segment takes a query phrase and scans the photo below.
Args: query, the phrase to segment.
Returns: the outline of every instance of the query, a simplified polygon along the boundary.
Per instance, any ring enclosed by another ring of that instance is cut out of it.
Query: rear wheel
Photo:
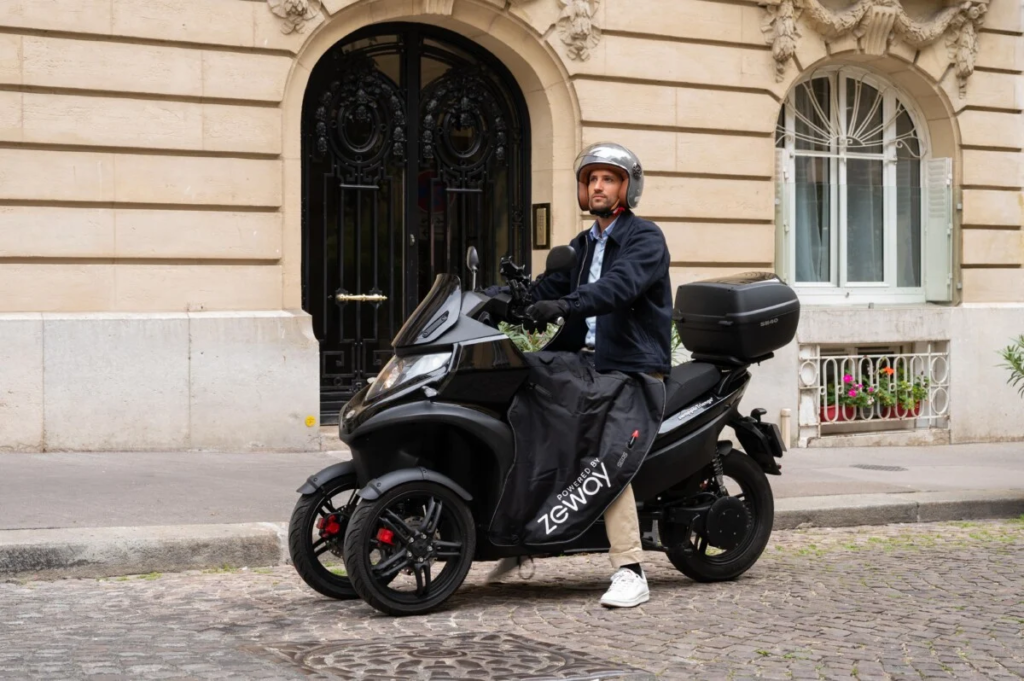
[[[397,486],[374,501],[362,501],[356,508],[349,523],[344,543],[345,560],[353,586],[360,597],[376,609],[387,614],[399,616],[423,614],[440,606],[461,586],[470,568],[475,550],[475,530],[471,513],[464,501],[450,489],[434,483],[418,481]]]
[[[706,470],[706,475],[692,478],[681,495],[692,503],[714,502],[713,511],[694,523],[665,523],[660,529],[662,542],[667,548],[668,558],[679,571],[696,581],[711,582],[735,579],[754,565],[767,545],[772,531],[774,516],[774,502],[771,488],[764,471],[748,456],[736,450],[722,458],[722,484],[720,488],[712,467]]]

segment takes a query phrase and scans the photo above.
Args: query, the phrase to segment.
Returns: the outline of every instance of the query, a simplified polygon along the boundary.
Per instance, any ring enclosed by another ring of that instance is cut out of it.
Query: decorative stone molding
[[[283,20],[281,29],[283,33],[288,34],[297,31],[302,33],[305,23],[316,18],[320,12],[320,0],[267,0],[272,12]]]
[[[427,14],[436,14],[445,16],[449,16],[452,14],[454,5],[454,0],[425,0],[424,9]]]
[[[801,36],[798,20],[802,17],[824,38],[832,39],[851,34],[857,38],[861,52],[874,55],[884,54],[895,40],[899,39],[916,48],[927,46],[945,35],[950,63],[954,65],[959,84],[961,98],[965,96],[967,80],[973,72],[978,50],[978,29],[983,22],[990,0],[964,0],[953,6],[945,7],[928,20],[916,21],[908,15],[898,0],[860,0],[844,11],[834,11],[825,7],[817,0],[765,0],[761,3],[768,13],[761,27],[776,63],[776,79],[782,81],[786,65],[796,52],[797,39]]]
[[[563,42],[568,48],[568,54],[571,59],[585,61],[590,58],[590,52],[600,41],[601,33],[600,28],[594,24],[594,20],[599,0],[557,0],[564,6],[557,22],[559,33]]]
[[[600,0],[545,0],[562,6],[557,22],[557,27],[561,40],[567,47],[567,52],[570,59],[585,61],[590,58],[592,49],[600,42],[601,30],[594,22]],[[282,20],[282,33],[303,32],[306,23],[318,17],[322,9],[321,0],[267,0],[270,10]],[[455,0],[421,0],[424,14],[451,16]],[[543,0],[506,0],[506,13],[510,7],[519,7]],[[767,0],[771,2],[793,2],[793,0]],[[377,0],[365,0],[372,3]]]

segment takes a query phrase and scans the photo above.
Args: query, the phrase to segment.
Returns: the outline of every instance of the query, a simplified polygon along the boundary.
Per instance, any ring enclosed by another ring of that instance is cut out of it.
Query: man
[[[600,143],[583,150],[575,162],[579,207],[597,218],[594,225],[577,236],[570,244],[581,256],[573,273],[557,272],[540,279],[532,290],[535,301],[526,311],[540,325],[563,317],[565,325],[554,349],[581,351],[598,372],[618,371],[630,374],[645,373],[661,379],[670,371],[672,294],[669,273],[670,257],[663,234],[657,225],[633,214],[640,200],[644,181],[642,168],[636,155],[618,144]],[[616,571],[600,603],[609,607],[633,607],[649,601],[649,591],[642,567],[641,537],[634,496],[629,484],[604,513],[610,548],[609,558]],[[517,566],[517,559],[505,559],[492,571],[488,581],[494,580]]]

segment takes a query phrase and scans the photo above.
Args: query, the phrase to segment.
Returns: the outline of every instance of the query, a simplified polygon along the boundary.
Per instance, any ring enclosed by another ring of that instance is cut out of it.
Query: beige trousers
[[[626,485],[619,497],[609,506],[604,515],[607,536],[610,544],[609,558],[613,568],[617,569],[625,565],[642,562],[643,553],[639,523],[635,500],[631,485]],[[651,373],[652,377],[658,380],[664,380],[663,374]]]
[[[635,500],[631,485],[627,485],[617,499],[609,506],[604,515],[607,536],[610,544],[609,558],[613,568],[617,569],[625,565],[641,562],[643,555],[639,523]]]

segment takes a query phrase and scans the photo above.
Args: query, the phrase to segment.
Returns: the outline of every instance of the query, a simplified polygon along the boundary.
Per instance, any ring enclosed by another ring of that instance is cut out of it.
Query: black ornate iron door
[[[523,98],[509,72],[489,54],[457,34],[416,24],[385,24],[359,32],[334,47],[319,62],[312,72],[303,109],[303,308],[313,316],[314,331],[320,343],[322,423],[333,423],[342,404],[376,375],[392,354],[390,342],[439,273],[458,273],[468,285],[464,259],[467,247],[475,245],[481,256],[480,284],[497,282],[499,259],[506,254],[527,263],[531,245],[524,216],[529,202],[529,151],[528,120]]]

